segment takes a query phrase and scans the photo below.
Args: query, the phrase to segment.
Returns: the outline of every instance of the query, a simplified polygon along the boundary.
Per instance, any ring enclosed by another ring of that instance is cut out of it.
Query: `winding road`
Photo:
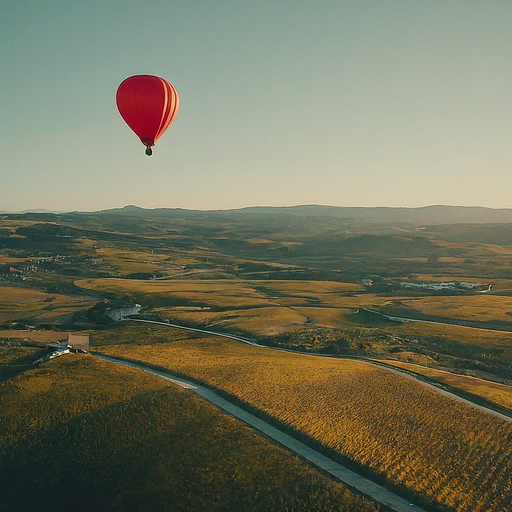
[[[412,504],[395,494],[355,473],[272,426],[266,422],[260,419],[221,397],[212,390],[197,384],[170,375],[139,363],[130,362],[97,354],[93,355],[103,360],[139,369],[170,381],[177,385],[194,392],[213,404],[262,433],[347,485],[365,495],[397,512],[424,512],[424,510]]]
[[[151,373],[198,394],[211,403],[257,430],[352,488],[393,510],[397,512],[425,512],[415,505],[334,461],[237,406],[221,397],[212,390],[184,379],[175,377],[140,363],[131,362],[98,354],[94,356],[106,361],[136,368]],[[360,362],[381,368],[416,382],[432,390],[458,402],[472,407],[482,412],[493,415],[507,422],[512,423],[512,417],[503,414],[470,401],[455,394],[428,383],[398,369],[390,368],[377,362],[360,359],[353,359]],[[262,348],[304,354],[289,349],[266,346],[245,337],[226,333],[220,333],[208,330],[149,320],[127,318],[126,321],[133,321],[153,324],[232,339],[244,343]],[[307,354],[322,357],[329,357],[329,354]]]
[[[456,401],[474,408],[480,411],[494,416],[506,422],[512,423],[512,417],[471,401],[456,394],[431,384],[408,373],[399,369],[390,368],[389,366],[365,359],[355,358],[353,360],[381,368],[418,383],[438,393]],[[276,350],[290,352],[304,355],[304,352],[300,352],[288,349],[263,345],[244,337],[225,333],[220,333],[203,329],[181,326],[176,324],[132,318],[126,320],[139,322],[150,323],[180,329],[228,338],[251,345],[272,350]],[[336,355],[307,353],[307,355],[312,355],[320,357],[331,357]],[[352,359],[345,357],[343,359]]]

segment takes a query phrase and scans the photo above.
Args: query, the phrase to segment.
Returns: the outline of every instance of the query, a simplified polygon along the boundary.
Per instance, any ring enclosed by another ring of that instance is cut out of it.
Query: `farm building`
[[[85,353],[89,352],[89,335],[84,335],[68,334],[68,340],[67,344],[69,349],[76,353]]]

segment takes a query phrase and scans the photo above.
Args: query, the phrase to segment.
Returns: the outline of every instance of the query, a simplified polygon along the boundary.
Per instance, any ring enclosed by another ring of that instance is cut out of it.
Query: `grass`
[[[46,350],[36,347],[4,346],[0,345],[0,381],[10,378],[31,368],[33,362],[47,354]]]
[[[98,360],[90,356],[66,355],[8,381],[0,383],[0,487],[2,491],[0,510],[5,511],[146,511],[235,511],[239,510],[312,511],[374,511],[378,508],[306,465],[296,457],[256,435],[247,427],[191,393],[147,373]]]
[[[308,320],[305,316],[290,308],[275,306],[243,309],[235,309],[220,312],[190,308],[157,308],[153,311],[164,319],[168,319],[173,322],[204,326],[215,329],[232,331],[255,335],[275,335],[305,324]]]
[[[169,257],[165,255],[155,254],[139,251],[128,251],[118,250],[106,247],[103,247],[96,251],[98,257],[106,261],[120,272],[121,276],[124,277],[137,273],[151,273],[161,271],[161,264],[156,264]]]
[[[480,354],[479,359],[488,360],[493,360],[510,363],[512,359],[512,333],[492,330],[471,328],[462,326],[433,324],[424,322],[409,322],[399,326],[385,327],[384,331],[411,339],[417,338],[430,345],[436,350],[449,352],[462,357],[473,357],[473,354]]]
[[[156,296],[160,302],[171,301],[186,304],[191,303],[208,306],[226,307],[241,306],[253,306],[270,305],[265,296],[243,283],[225,280],[215,281],[206,280],[202,281],[185,280],[165,281],[149,281],[114,279],[83,279],[76,282],[76,286],[96,291],[147,298]]]
[[[32,289],[28,289],[11,286],[0,286],[0,323],[11,320],[28,319],[32,321],[41,321],[56,320],[60,318],[83,310],[88,307],[90,307],[96,302],[89,299],[74,297],[58,294],[50,294]]]
[[[351,323],[348,317],[355,311],[352,309],[316,307],[294,307],[293,309],[307,318],[308,322],[320,326],[334,328],[341,328],[345,327]]]
[[[467,392],[473,394],[507,409],[512,412],[512,387],[510,386],[470,376],[462,375],[442,370],[402,361],[385,360],[384,363],[408,370],[413,372],[430,378],[436,381]]]
[[[40,343],[53,342],[65,339],[67,339],[69,332],[61,331],[31,330],[0,330],[0,342],[5,341],[26,341],[34,343]]]
[[[511,322],[512,306],[512,297],[500,296],[485,294],[486,295],[446,296],[438,296],[393,300],[393,305],[397,305],[425,315],[442,318],[461,320],[484,321],[493,322],[491,321]]]
[[[427,502],[458,511],[500,511],[512,507],[512,426],[495,418],[448,399],[421,385],[381,369],[359,362],[293,354],[249,346],[222,338],[194,335],[171,329],[136,325],[97,334],[93,339],[95,349],[107,354],[148,362],[194,378],[225,391],[288,426],[309,436],[341,457],[352,461],[356,466]]]
[[[205,279],[197,280],[127,280],[112,278],[108,279],[79,279],[74,283],[81,288],[124,297],[128,296],[140,302],[160,306],[192,305],[215,308],[230,309],[270,306],[306,306],[310,305],[349,308],[358,307],[361,303],[380,304],[384,299],[373,296],[359,295],[353,296],[354,293],[361,290],[361,286],[349,283],[341,283],[325,281],[252,281],[224,279],[220,280]]]

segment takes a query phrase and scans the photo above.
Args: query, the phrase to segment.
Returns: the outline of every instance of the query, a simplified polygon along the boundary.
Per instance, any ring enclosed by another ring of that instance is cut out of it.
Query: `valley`
[[[92,352],[137,361],[205,385],[360,474],[384,486],[425,510],[500,511],[512,505],[510,423],[461,403],[389,370],[394,368],[510,417],[512,412],[512,228],[491,218],[460,223],[461,212],[444,212],[445,223],[439,223],[440,210],[381,213],[316,208],[250,209],[228,211],[146,210],[129,207],[118,210],[88,213],[0,215],[0,377],[4,387],[64,365],[72,357],[77,371],[91,356],[64,356],[34,369],[31,363],[70,332],[90,335]],[[111,312],[123,309],[138,313],[134,318],[159,322],[165,325],[113,321]],[[26,389],[42,398],[52,389],[40,383]],[[254,341],[254,346],[215,335],[219,333]],[[347,503],[360,498],[346,489]],[[171,324],[199,331],[171,328]],[[40,425],[37,435],[50,428]],[[385,367],[367,365],[374,360]]]

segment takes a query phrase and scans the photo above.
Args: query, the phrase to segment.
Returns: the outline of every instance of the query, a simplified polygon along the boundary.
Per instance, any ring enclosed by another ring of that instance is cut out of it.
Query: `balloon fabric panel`
[[[116,100],[119,112],[125,121],[147,147],[153,146],[173,120],[179,109],[179,99],[177,91],[172,84],[161,78],[149,75],[137,75],[126,79],[122,82],[117,91]]]

